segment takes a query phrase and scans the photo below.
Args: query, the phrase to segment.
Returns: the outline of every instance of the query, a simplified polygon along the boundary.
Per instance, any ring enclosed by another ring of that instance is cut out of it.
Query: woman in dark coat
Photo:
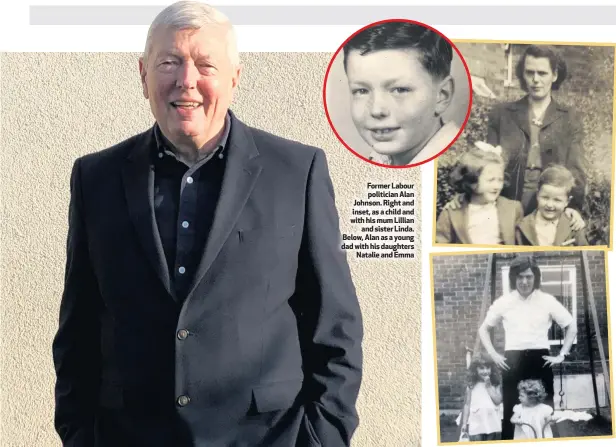
[[[501,194],[509,199],[521,201],[526,215],[536,208],[537,183],[540,174],[551,162],[566,166],[574,175],[576,182],[570,206],[581,212],[583,202],[585,185],[585,175],[583,149],[583,132],[582,123],[573,110],[557,102],[552,96],[552,92],[558,90],[567,77],[567,69],[565,61],[550,47],[532,45],[527,48],[517,64],[516,72],[521,88],[528,94],[518,101],[498,104],[489,112],[487,142],[495,146],[500,145],[508,162],[506,168],[509,178],[509,183],[503,190]]]

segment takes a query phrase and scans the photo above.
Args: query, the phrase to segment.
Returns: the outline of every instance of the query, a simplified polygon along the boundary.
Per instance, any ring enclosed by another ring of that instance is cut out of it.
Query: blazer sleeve
[[[452,243],[453,239],[453,231],[451,221],[450,214],[448,210],[443,210],[438,217],[436,224],[436,228],[435,243]]]
[[[576,180],[576,185],[572,195],[571,206],[575,208],[581,212],[583,208],[586,192],[586,165],[583,146],[584,134],[582,122],[574,111],[569,110],[570,144],[568,156],[566,163],[567,168],[570,169]]]
[[[520,223],[524,217],[524,213],[522,204],[519,200],[514,202],[515,210],[515,221],[516,225]]]
[[[59,315],[59,326],[52,345],[53,357],[56,374],[55,397],[55,427],[65,447],[90,447],[94,445],[94,413],[98,400],[99,390],[100,340],[98,316],[101,300],[96,279],[90,262],[86,232],[84,223],[80,175],[80,164],[78,159],[74,164],[71,176],[71,196],[69,208],[69,225],[67,241],[67,254],[64,290],[61,301]]]
[[[363,329],[361,313],[345,252],[340,249],[341,240],[333,187],[323,151],[318,148],[312,161],[307,183],[304,231],[299,256],[295,293],[292,300],[298,316],[298,324],[304,363],[306,401],[304,422],[308,430],[326,446],[349,446],[351,438],[358,424],[358,415],[355,408],[362,376],[362,347]]]
[[[590,244],[587,238],[586,233],[586,228],[576,231],[575,234],[575,240],[576,238],[575,245],[578,246],[589,246]]]
[[[517,226],[516,224],[515,233],[515,245],[526,245],[521,231],[518,224]]]
[[[500,109],[498,105],[495,105],[488,113],[487,135],[486,137],[487,143],[496,146],[500,144]]]

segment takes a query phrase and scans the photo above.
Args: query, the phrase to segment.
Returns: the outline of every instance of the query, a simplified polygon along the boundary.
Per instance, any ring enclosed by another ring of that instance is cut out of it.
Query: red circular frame
[[[341,44],[332,57],[328,65],[324,79],[322,93],[322,98],[327,119],[331,128],[338,139],[345,147],[357,157],[374,165],[383,167],[400,169],[416,167],[429,162],[435,159],[449,149],[458,139],[462,133],[469,119],[472,105],[472,86],[470,70],[464,58],[458,49],[450,39],[434,28],[421,22],[408,19],[386,19],[369,24],[356,31]],[[454,138],[445,148],[435,155],[428,159],[419,163],[399,166],[389,165],[376,162],[365,157],[357,152],[347,144],[337,131],[331,119],[327,105],[326,92],[328,79],[332,65],[339,53],[351,38],[366,29],[384,23],[389,23],[391,22],[405,22],[420,25],[433,31],[445,39],[453,48],[460,58],[466,71],[469,88],[469,100],[467,112],[464,120],[457,134]]]

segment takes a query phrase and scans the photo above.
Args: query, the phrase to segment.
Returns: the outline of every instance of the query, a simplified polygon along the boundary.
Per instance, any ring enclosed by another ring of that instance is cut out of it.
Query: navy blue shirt
[[[222,138],[216,148],[190,167],[185,164],[176,157],[171,148],[171,144],[162,134],[156,123],[155,128],[156,146],[153,150],[154,180],[153,203],[156,221],[166,260],[172,285],[178,298],[183,300],[189,292],[206,245],[221,187],[226,161],[226,147],[230,129],[230,118],[227,114]]]

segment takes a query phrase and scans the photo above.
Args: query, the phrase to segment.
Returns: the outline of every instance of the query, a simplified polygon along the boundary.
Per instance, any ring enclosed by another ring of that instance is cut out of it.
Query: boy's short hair
[[[532,401],[535,403],[540,403],[544,401],[547,396],[544,385],[541,380],[535,379],[527,379],[519,382],[517,388],[519,392],[524,391],[530,401]]]
[[[516,66],[516,75],[520,84],[520,87],[526,92],[528,92],[528,87],[525,81],[524,76],[525,61],[527,56],[532,56],[536,58],[546,58],[549,60],[552,71],[557,73],[557,80],[552,84],[551,89],[555,91],[558,90],[567,77],[567,66],[565,60],[561,57],[557,51],[550,46],[546,46],[530,45],[525,49]]]
[[[473,193],[472,185],[477,183],[480,175],[485,167],[490,164],[505,164],[504,159],[498,154],[473,147],[462,155],[456,165],[451,171],[449,181],[455,191],[463,194],[466,200],[470,200]]]
[[[453,52],[451,44],[438,33],[419,24],[403,21],[393,21],[379,24],[365,29],[354,36],[344,45],[344,69],[347,70],[347,61],[349,53],[354,50],[359,50],[361,55],[376,51],[391,49],[416,49],[420,54],[419,59],[423,67],[430,73],[432,77],[441,80],[450,75]]]
[[[575,178],[571,172],[565,166],[553,164],[555,165],[549,165],[540,175],[538,183],[538,191],[540,191],[541,187],[546,184],[552,186],[565,188],[567,195],[569,195],[575,186],[576,183]]]

